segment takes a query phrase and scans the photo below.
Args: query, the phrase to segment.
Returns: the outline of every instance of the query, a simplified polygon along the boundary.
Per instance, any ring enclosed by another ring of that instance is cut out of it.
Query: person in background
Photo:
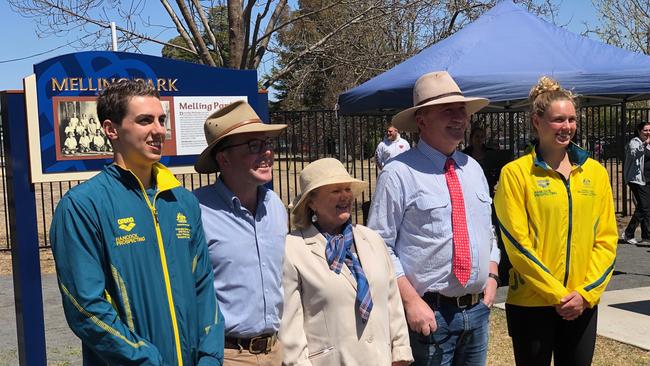
[[[486,132],[484,128],[478,125],[471,127],[469,139],[471,144],[462,151],[462,152],[472,157],[483,167],[487,156],[487,152],[494,150],[494,149],[486,145]]]
[[[82,135],[79,139],[79,144],[78,151],[81,153],[86,153],[90,151],[90,146],[91,140],[89,136],[88,137],[88,132],[84,130],[82,133]]]
[[[101,130],[97,130],[95,135],[93,136],[92,140],[93,150],[97,152],[102,152],[106,151],[105,140],[104,136],[102,135]]]
[[[94,136],[96,132],[96,131],[100,129],[100,126],[96,123],[95,118],[91,117],[90,116],[88,124],[88,128],[89,136]]]
[[[68,132],[68,136],[64,142],[63,153],[66,154],[74,154],[77,150],[77,146],[78,144],[73,132]]]
[[[542,77],[530,91],[531,119],[540,141],[531,152],[508,164],[502,170],[494,201],[505,247],[512,265],[506,308],[508,331],[512,339],[516,365],[550,365],[551,357],[556,365],[586,366],[591,364],[596,339],[597,305],[613,273],[618,236],[611,189],[606,169],[571,141],[577,129],[576,96],[549,77]]]
[[[629,244],[636,244],[639,242],[635,238],[635,232],[640,223],[641,231],[641,237],[643,242],[650,242],[650,185],[648,185],[650,174],[650,131],[650,122],[642,122],[636,125],[637,135],[629,141],[625,148],[624,173],[624,180],[632,193],[635,203],[635,211],[628,224],[623,234],[622,239]]]
[[[448,72],[441,71],[425,74],[418,79],[413,90],[413,107],[402,111],[393,118],[393,125],[403,131],[420,132],[420,139],[416,147],[394,158],[380,173],[370,211],[368,226],[379,234],[386,243],[393,262],[410,332],[410,341],[416,365],[485,365],[487,356],[490,309],[494,301],[498,280],[497,269],[500,257],[491,223],[491,200],[486,179],[480,166],[475,160],[456,149],[464,138],[470,115],[489,104],[487,99],[465,97]]]
[[[282,361],[282,345],[277,339],[283,305],[282,276],[285,239],[288,229],[286,209],[279,196],[264,185],[271,182],[274,159],[274,140],[287,126],[283,124],[264,124],[249,104],[243,101],[237,101],[222,108],[208,117],[203,125],[208,146],[203,151],[195,164],[195,170],[200,173],[220,173],[215,183],[193,191],[201,204],[202,218],[215,277],[214,286],[219,306],[225,316],[225,365],[279,366]]]
[[[162,109],[157,90],[145,82],[124,79],[106,87],[97,98],[97,110],[105,132],[114,146],[113,162],[89,180],[70,189],[57,206],[51,226],[50,235],[64,311],[69,327],[82,340],[83,365],[221,365],[223,356],[223,318],[218,310],[212,285],[213,278],[197,200],[180,183],[168,169],[159,163],[162,151],[166,117]]]
[[[324,158],[311,163],[300,173],[300,192],[294,200],[291,213],[292,224],[296,229],[287,237],[283,284],[285,299],[280,338],[285,348],[283,364],[287,366],[302,365],[338,365],[357,366],[372,365],[409,365],[413,360],[408,337],[408,330],[391,260],[381,237],[367,227],[351,224],[351,214],[354,199],[368,186],[365,182],[352,178],[340,161],[332,158]]]
[[[389,125],[386,131],[386,138],[377,145],[375,156],[376,160],[376,164],[379,169],[382,169],[389,160],[402,153],[410,149],[410,145],[405,139],[401,138],[398,129],[391,125]]]

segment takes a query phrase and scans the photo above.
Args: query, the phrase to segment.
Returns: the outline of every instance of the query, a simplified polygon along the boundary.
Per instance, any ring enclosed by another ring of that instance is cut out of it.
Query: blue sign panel
[[[95,109],[95,100],[99,92],[112,82],[123,78],[144,80],[154,85],[160,91],[163,108],[167,113],[169,124],[161,162],[168,166],[191,166],[205,145],[202,123],[211,112],[236,100],[246,99],[262,117],[266,114],[266,105],[258,102],[257,74],[255,70],[239,70],[223,69],[146,55],[118,52],[79,52],[50,59],[34,66],[36,82],[42,174],[73,172],[96,171],[112,159],[112,148],[103,134]]]

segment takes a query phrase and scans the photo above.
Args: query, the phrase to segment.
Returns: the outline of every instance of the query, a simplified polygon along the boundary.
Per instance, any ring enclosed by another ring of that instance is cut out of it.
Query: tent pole
[[[620,146],[625,146],[626,141],[627,129],[627,118],[626,103],[626,99],[624,98],[621,103],[621,127]],[[629,204],[627,194],[627,186],[625,182],[625,178],[623,175],[622,190],[622,216],[628,216],[628,208]],[[625,159],[625,153],[622,158]],[[617,170],[618,173],[618,167]]]

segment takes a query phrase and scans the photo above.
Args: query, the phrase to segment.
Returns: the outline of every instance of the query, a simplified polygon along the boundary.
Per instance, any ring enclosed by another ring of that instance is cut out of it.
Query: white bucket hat
[[[367,187],[367,183],[361,180],[356,179],[351,176],[339,160],[332,158],[325,158],[314,161],[303,169],[300,175],[300,191],[289,207],[291,210],[291,215],[297,217],[304,217],[307,213],[307,198],[311,192],[320,187],[335,184],[346,183],[350,183],[354,197],[357,197]]]
[[[418,109],[426,106],[462,102],[466,103],[466,110],[470,115],[480,110],[489,104],[489,100],[484,98],[472,97],[465,97],[458,86],[447,71],[438,71],[425,74],[418,78],[413,89],[413,102],[414,106],[402,111],[393,117],[392,124],[401,131],[412,132],[419,132],[415,120],[415,114]]]

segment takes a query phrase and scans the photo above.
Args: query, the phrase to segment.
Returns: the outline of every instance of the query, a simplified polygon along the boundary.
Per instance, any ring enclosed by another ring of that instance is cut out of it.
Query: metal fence
[[[312,161],[325,157],[333,157],[341,160],[353,176],[369,183],[369,189],[355,202],[354,217],[358,223],[364,219],[363,214],[372,198],[378,172],[374,159],[375,148],[384,137],[385,129],[392,116],[339,116],[333,111],[292,111],[271,113],[271,123],[283,123],[289,126],[278,138],[275,158],[273,186],[287,207],[295,196],[299,175],[303,167]],[[618,106],[588,107],[580,109],[580,120],[575,142],[590,152],[592,157],[602,163],[609,172],[614,196],[616,213],[626,215],[631,212],[633,205],[622,178],[622,165],[625,143],[635,135],[635,125],[640,121],[648,121],[650,109],[628,109]],[[494,113],[479,113],[473,116],[472,124],[478,124],[486,130],[488,145],[509,152],[513,158],[522,155],[533,138],[527,112],[503,112]],[[49,247],[48,234],[51,218],[57,203],[67,190],[80,183],[79,181],[35,184],[37,207],[37,227],[40,247]],[[0,202],[0,223],[4,223],[6,229],[0,239],[0,251],[10,250],[9,215],[6,188],[4,147],[0,152],[0,170],[2,174],[2,198]],[[214,182],[216,175],[185,174],[177,177],[186,188],[193,189]],[[417,136],[410,134],[401,135],[411,143],[417,140]],[[0,136],[3,136],[0,122]]]

